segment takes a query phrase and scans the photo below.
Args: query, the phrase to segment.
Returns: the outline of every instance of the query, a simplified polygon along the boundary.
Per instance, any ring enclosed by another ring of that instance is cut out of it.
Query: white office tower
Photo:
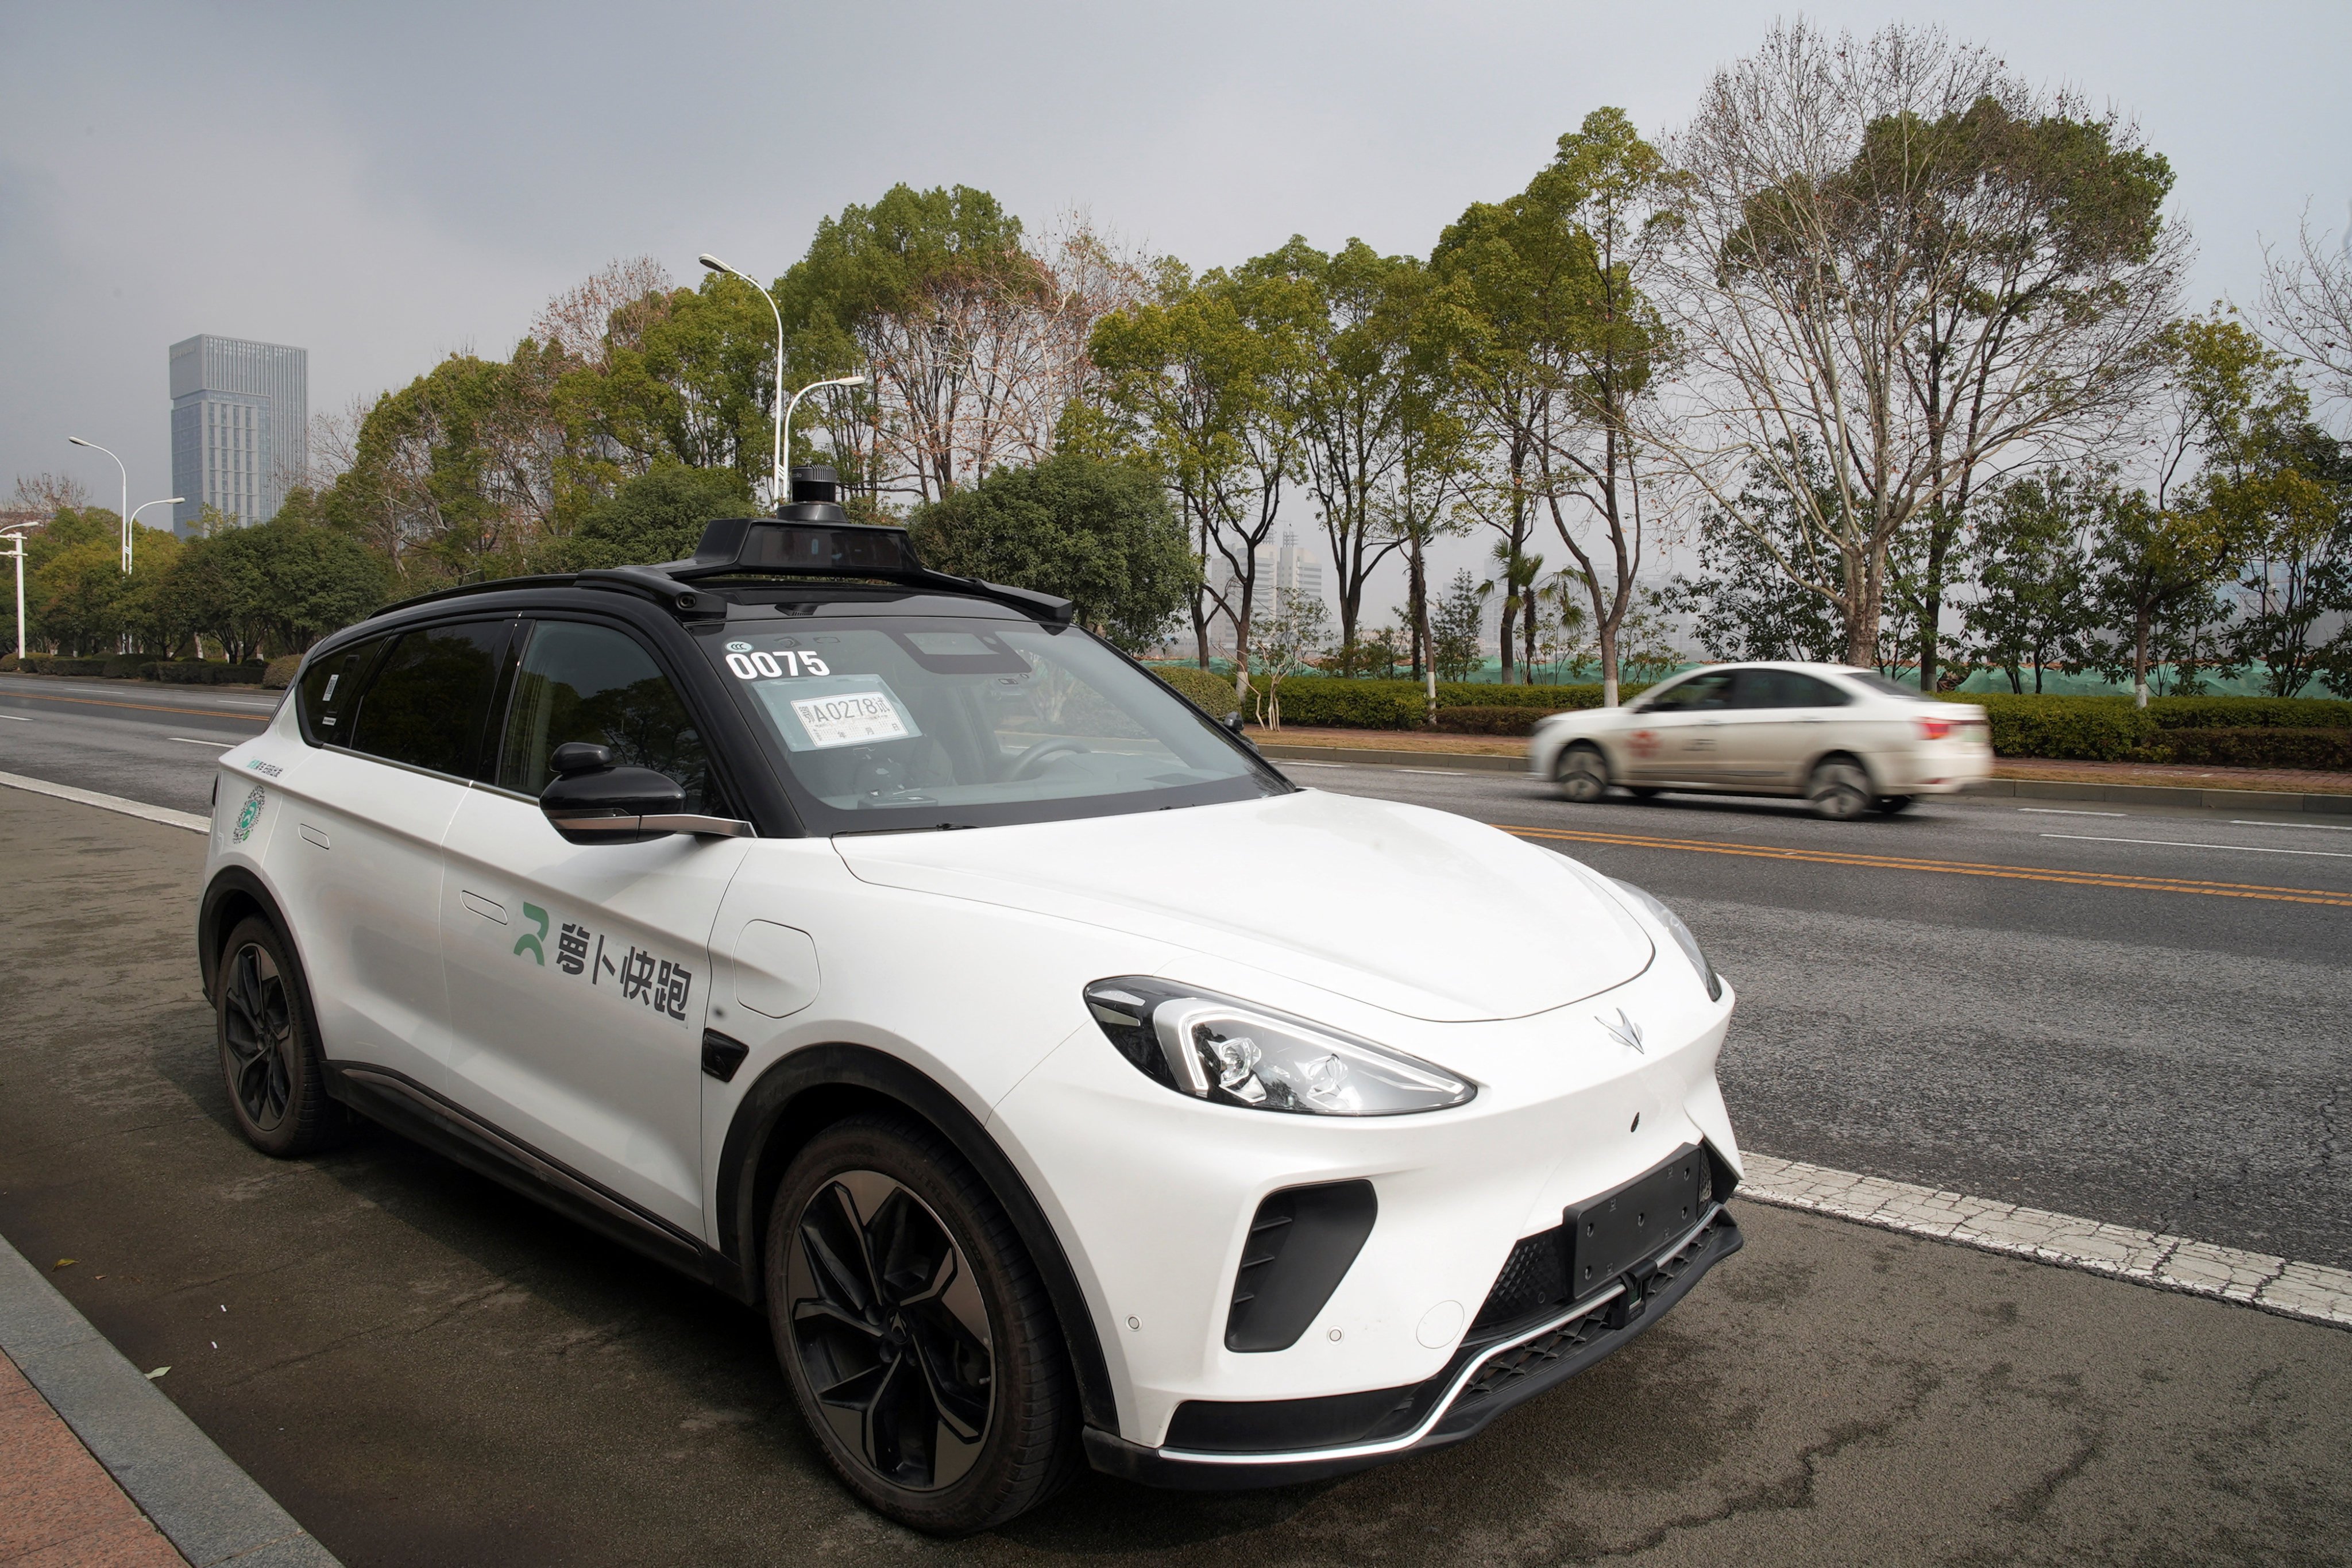
[[[299,348],[201,334],[170,346],[173,488],[184,500],[173,508],[174,531],[185,534],[208,505],[245,524],[266,521],[277,512],[289,489],[302,481],[308,468],[307,351]]]

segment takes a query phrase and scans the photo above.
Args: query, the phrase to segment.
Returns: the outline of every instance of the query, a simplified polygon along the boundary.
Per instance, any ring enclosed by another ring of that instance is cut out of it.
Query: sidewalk
[[[0,1563],[12,1568],[63,1568],[68,1564],[106,1564],[112,1568],[183,1568],[185,1561],[142,1514],[5,1352],[0,1352]]]
[[[142,1372],[104,1339],[30,1261],[0,1238],[0,1568],[337,1568],[337,1562]]]

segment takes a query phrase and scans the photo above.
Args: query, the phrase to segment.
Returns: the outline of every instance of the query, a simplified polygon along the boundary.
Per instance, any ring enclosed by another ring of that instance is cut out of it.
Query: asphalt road
[[[1657,893],[1683,913],[1741,998],[1720,1074],[1743,1142],[1770,1153],[2339,1267],[2352,1267],[2352,1163],[2342,1145],[2352,1114],[2352,829],[2288,816],[2252,826],[2227,813],[1944,798],[1896,816],[1824,824],[1791,803],[1677,796],[1577,807],[1522,775],[1445,772],[1437,758],[1425,768],[1282,764],[1309,786],[1417,802],[1507,826]],[[0,675],[0,769],[197,812],[209,807],[208,756],[260,729],[278,693]]]
[[[420,1150],[378,1132],[314,1161],[274,1163],[234,1132],[188,949],[203,842],[194,834],[18,791],[0,792],[0,861],[12,899],[12,961],[0,970],[0,1227],[66,1294],[199,1424],[347,1564],[1298,1564],[2140,1563],[2339,1563],[2352,1557],[2352,1333],[1813,1216],[1737,1205],[1749,1244],[1640,1342],[1455,1449],[1331,1483],[1227,1496],[1153,1492],[1094,1476],[1007,1531],[954,1544],[912,1537],[866,1513],[833,1482],[796,1418],[758,1318]]]

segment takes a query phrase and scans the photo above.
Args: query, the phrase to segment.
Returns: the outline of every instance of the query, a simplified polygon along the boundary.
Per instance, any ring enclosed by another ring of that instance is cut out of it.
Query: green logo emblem
[[[545,961],[542,941],[550,928],[550,915],[541,908],[527,901],[522,904],[522,911],[526,920],[536,924],[536,932],[525,932],[517,939],[512,951],[515,955],[529,954],[535,963],[543,967]]]
[[[252,788],[239,813],[232,833],[232,842],[242,843],[248,838],[265,804],[266,793],[264,786],[257,784]]]

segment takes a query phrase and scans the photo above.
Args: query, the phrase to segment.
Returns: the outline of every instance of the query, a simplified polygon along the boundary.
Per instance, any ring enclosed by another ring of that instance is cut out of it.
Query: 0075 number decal
[[[728,654],[727,663],[730,670],[744,679],[829,675],[829,666],[815,655],[787,651],[774,654],[764,652]]]

